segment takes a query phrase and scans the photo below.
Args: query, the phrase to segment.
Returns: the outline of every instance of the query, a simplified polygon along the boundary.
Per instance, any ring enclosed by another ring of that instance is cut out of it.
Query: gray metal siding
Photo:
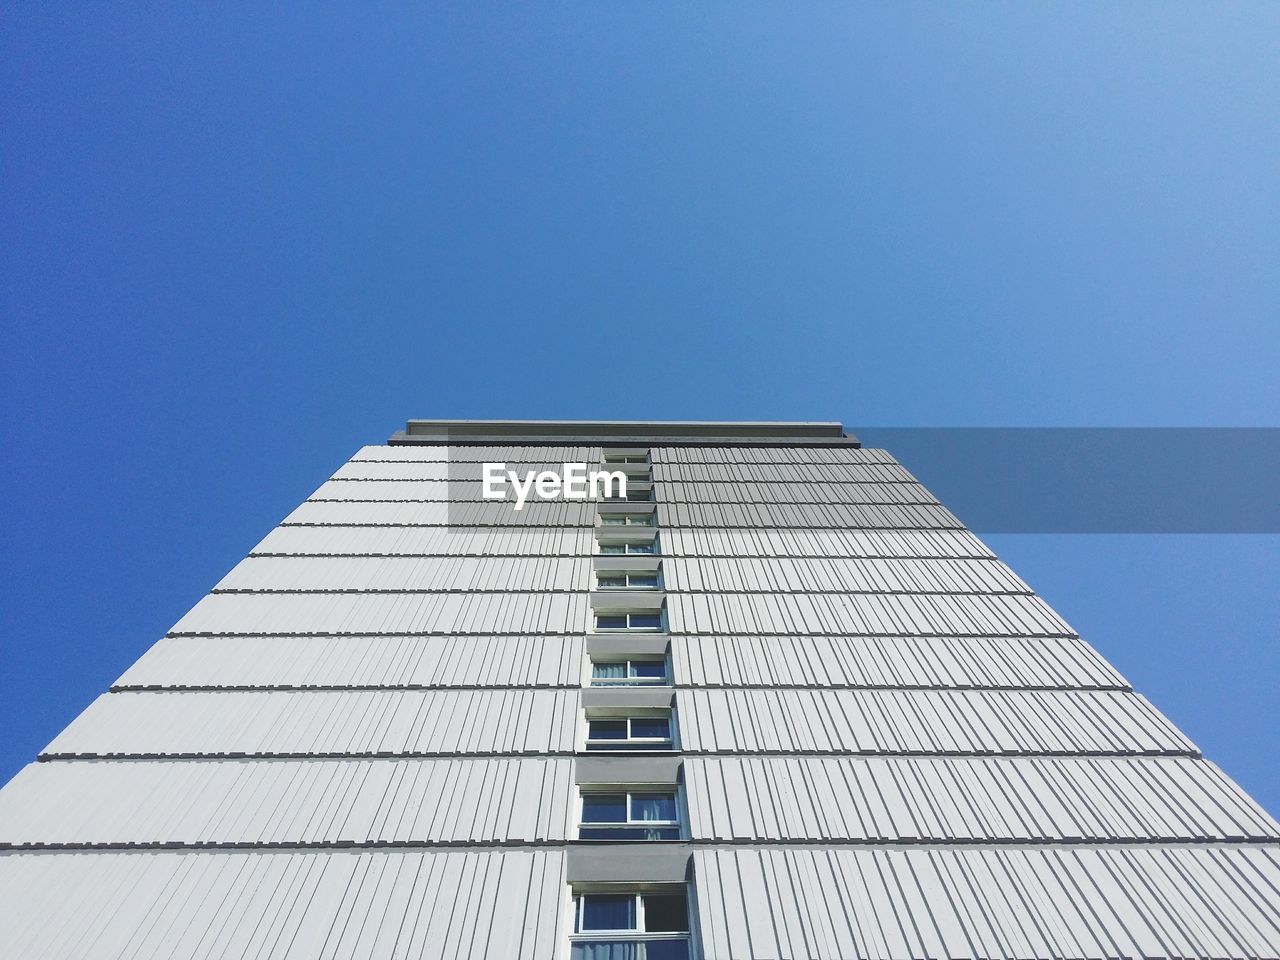
[[[576,824],[571,757],[496,758],[231,760],[111,761],[55,761],[30,765],[19,774],[15,790],[0,792],[0,845],[117,845],[180,844],[192,845],[475,844],[564,841]],[[63,797],[62,803],[40,807],[22,802],[32,794]]]
[[[163,638],[117,680],[116,687],[321,687],[408,686],[439,687],[580,687],[584,665],[584,636],[469,636],[464,643],[451,636],[372,636],[184,636]]]
[[[537,960],[566,955],[570,881],[692,877],[702,960],[1181,957],[1280,957],[1280,828],[886,452],[845,446],[656,446],[651,449],[664,591],[668,634],[591,633],[596,511],[594,503],[530,503],[518,517],[505,504],[448,501],[451,478],[478,478],[484,461],[524,470],[601,458],[597,445],[506,445],[366,446],[324,483],[0,793],[0,941],[13,956],[116,958],[492,957]],[[576,842],[577,783],[608,785],[610,776],[653,787],[681,782],[689,839],[671,844]],[[585,704],[616,715],[675,704],[675,752],[581,755]],[[660,654],[668,649],[674,687],[584,688],[589,655]]]
[[[1123,687],[1126,681],[1079,638],[932,636],[911,637],[785,636],[702,636],[678,635],[670,639],[675,680],[680,685],[745,687],[766,686],[839,687],[843,686],[968,688]]]
[[[737,753],[782,752],[929,754],[933,753],[1074,754],[1186,753],[1196,748],[1142,698],[1132,693],[1107,691],[871,690],[764,689],[680,690],[676,692],[682,747],[685,751]]]
[[[302,851],[0,853],[0,933],[8,956],[46,960],[171,960],[175,958],[233,957],[260,960],[329,960],[433,957],[544,960],[562,948],[564,931],[564,855],[561,851],[515,850],[497,852],[328,850]]]
[[[101,695],[47,747],[47,754],[104,756],[281,755],[541,754],[573,752],[579,714],[577,690],[394,690],[214,691],[117,692]]]
[[[1211,764],[1199,759],[1154,757],[1018,757],[996,758],[896,757],[731,757],[688,757],[683,764],[694,839],[761,842],[790,841],[975,842],[1201,840],[1277,840],[1280,826]]]
[[[1186,957],[1274,957],[1280,934],[1280,853],[1276,848],[1196,849],[1030,848],[1013,850],[881,849],[747,850],[703,850],[693,855],[705,960],[789,960],[796,957],[827,960],[957,957],[1021,958]]]

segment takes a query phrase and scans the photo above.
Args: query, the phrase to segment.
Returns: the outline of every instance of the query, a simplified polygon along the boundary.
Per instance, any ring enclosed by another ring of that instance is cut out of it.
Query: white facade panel
[[[678,481],[658,481],[658,500],[669,503],[708,504],[914,504],[937,505],[936,499],[917,483],[869,483],[847,482],[832,484],[771,483],[750,481],[700,482]]]
[[[932,960],[939,957],[1032,958],[1273,958],[1280,943],[1280,847],[1263,848],[1209,849],[1054,849],[981,850],[925,849],[703,850],[694,855],[704,958],[708,960],[789,960],[802,957],[811,960]]]
[[[678,690],[676,696],[682,750],[689,752],[730,753],[901,753],[1085,754],[1182,753],[1196,748],[1138,695],[1108,691],[805,690],[779,689]]]
[[[972,637],[944,637],[696,636],[676,635],[671,638],[672,662],[676,684],[696,686],[764,687],[785,686],[832,687],[848,686],[1041,688],[1046,687],[1124,687],[1125,679],[1078,638]]]
[[[254,555],[440,556],[572,556],[591,555],[595,534],[590,527],[552,527],[458,528],[414,526],[286,526],[276,527],[253,551]]]
[[[509,504],[494,502],[480,503],[364,502],[307,500],[285,518],[284,522],[290,524],[332,524],[529,527],[546,526],[593,526],[595,517],[595,503],[547,501],[528,502],[520,513],[515,513]]]
[[[960,529],[963,525],[944,507],[927,505],[783,504],[706,503],[702,504],[658,502],[658,523],[665,528],[694,527],[727,528],[739,527],[814,528],[924,529]]]
[[[989,558],[994,555],[975,537],[966,530],[893,531],[794,529],[685,529],[663,529],[664,554],[677,556],[728,557],[916,558]]]
[[[308,499],[312,501],[334,501],[445,502],[462,498],[450,495],[449,483],[444,480],[365,480],[333,479],[327,481],[315,490]]]
[[[773,446],[769,447],[708,445],[704,446],[654,446],[650,448],[652,463],[687,464],[878,464],[897,464],[896,460],[887,452],[879,449],[843,446],[820,447],[806,446]]]
[[[56,761],[31,764],[0,792],[0,845],[313,844],[468,844],[564,841],[577,820],[571,757],[508,758],[96,761]],[[60,797],[58,804],[32,802],[42,797]]]
[[[456,591],[460,590],[554,592],[590,590],[592,586],[590,558],[532,557],[279,557],[252,556],[240,562],[217,586],[214,590],[273,591]]]
[[[176,634],[277,634],[281,635],[446,633],[463,634],[582,633],[588,626],[587,594],[549,593],[329,593],[279,593],[211,594],[202,599],[171,631]]]
[[[602,448],[593,446],[573,446],[521,445],[487,446],[466,444],[468,445],[420,445],[406,446],[372,445],[363,447],[350,459],[354,462],[487,462],[529,463],[599,462]]]
[[[912,592],[993,593],[1031,593],[1030,588],[1003,564],[994,560],[813,558],[693,558],[667,557],[663,564],[664,580],[667,591],[744,592],[905,593]]]
[[[359,755],[568,754],[574,750],[579,717],[577,690],[412,690],[202,691],[120,692],[101,695],[47,747],[45,754],[95,756]]]
[[[748,593],[739,594],[673,594],[668,597],[668,618],[672,633],[709,634],[894,635],[1062,636],[1074,633],[1039,597],[1018,595],[804,594]]]
[[[654,462],[652,472],[655,482],[672,481],[726,483],[755,482],[775,484],[791,483],[827,486],[849,483],[917,483],[916,478],[898,463],[858,464],[854,463],[828,464],[798,463],[712,463],[682,464]]]
[[[1206,760],[1186,758],[1138,757],[1002,757],[998,758],[809,757],[688,757],[683,763],[692,837],[720,841],[901,842],[905,841],[974,842],[1201,840],[1280,839],[1280,826]]]
[[[46,960],[183,960],[230,957],[260,960],[387,960],[418,956],[454,960],[546,960],[564,946],[564,853],[552,850],[456,851],[326,851],[0,852],[0,940],[10,957]]]
[[[583,636],[467,636],[464,641],[452,636],[187,636],[163,638],[120,677],[116,687],[355,687],[378,686],[466,687],[579,687],[583,676],[585,640]]]

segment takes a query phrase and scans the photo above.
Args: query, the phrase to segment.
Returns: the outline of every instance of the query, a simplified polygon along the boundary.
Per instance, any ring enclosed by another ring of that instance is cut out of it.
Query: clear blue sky
[[[1273,4],[730,4],[351,5],[349,12],[242,4],[147,6],[6,4],[0,22],[0,161],[5,571],[0,661],[0,782],[9,778],[359,444],[383,440],[407,417],[799,418],[896,425],[1278,425],[1280,318],[1280,7]],[[991,536],[990,544],[1234,778],[1280,813],[1276,536]]]

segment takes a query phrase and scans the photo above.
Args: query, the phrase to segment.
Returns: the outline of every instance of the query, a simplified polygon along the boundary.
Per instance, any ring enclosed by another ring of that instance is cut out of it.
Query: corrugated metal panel
[[[846,483],[917,483],[916,478],[903,467],[895,463],[858,464],[852,463],[830,464],[795,463],[733,463],[667,464],[656,462],[651,469],[655,481],[717,482],[726,483],[751,482],[827,485]]]
[[[564,854],[558,851],[481,851],[44,852],[0,854],[0,940],[9,956],[45,960],[181,960],[213,957],[293,960],[378,960],[409,957],[509,960],[545,960],[561,948],[565,934]]]
[[[1195,747],[1140,697],[1132,693],[1099,691],[807,690],[680,690],[676,692],[681,748],[689,752],[752,753],[756,752],[883,753],[1149,753],[1193,751]]]
[[[590,502],[569,502],[531,501],[518,513],[507,503],[446,503],[387,502],[379,503],[359,502],[309,501],[299,506],[282,522],[292,524],[338,524],[466,526],[593,526],[595,517],[595,504]]]
[[[327,481],[314,491],[308,499],[314,501],[379,501],[402,502],[412,501],[443,502],[451,500],[476,499],[457,495],[466,492],[456,486],[452,497],[449,483],[444,481],[414,480],[353,480],[344,479]],[[480,489],[473,491],[479,496]]]
[[[450,690],[314,691],[210,691],[116,692],[100,696],[50,744],[45,753],[57,755],[166,755],[307,754],[364,755],[565,753],[573,751],[579,715],[577,690]]]
[[[1124,678],[1083,642],[1075,638],[893,637],[764,637],[754,636],[698,637],[677,635],[670,638],[675,682],[686,686],[856,686],[1105,687],[1126,686]]]
[[[907,531],[878,531],[791,529],[787,530],[759,529],[737,529],[723,530],[686,528],[662,530],[664,554],[679,556],[816,557],[852,558],[889,557],[989,558],[994,555],[975,537],[965,530]]]
[[[548,593],[398,593],[380,594],[301,593],[295,594],[214,594],[206,596],[172,628],[176,634],[267,634],[300,635],[402,633],[514,634],[529,633],[583,633],[588,626],[588,594]]]
[[[333,473],[333,479],[352,480],[392,480],[445,481],[449,479],[451,465],[443,462],[390,462],[350,461]]]
[[[950,559],[764,558],[667,558],[663,565],[666,589],[674,591],[788,591],[896,593],[903,592],[1007,592],[1030,593],[1030,588],[1002,563],[992,560]]]
[[[55,761],[29,765],[0,792],[0,844],[165,844],[481,843],[563,841],[576,821],[572,758],[127,761]]]
[[[716,504],[937,504],[936,499],[918,484],[902,483],[861,483],[817,484],[771,483],[744,481],[710,482],[660,481],[656,485],[655,500],[667,503]]]
[[[581,684],[585,641],[583,636],[469,636],[462,642],[451,636],[404,636],[202,637],[168,637],[158,642],[117,681],[117,686],[387,686],[576,687]]]
[[[1056,636],[1074,633],[1039,597],[1022,595],[938,595],[788,594],[748,593],[740,594],[669,594],[668,617],[672,633],[715,634],[902,635]]]
[[[367,445],[358,450],[351,458],[349,462],[449,462],[449,448],[443,445],[421,445],[405,446]]]
[[[844,447],[800,447],[708,446],[704,447],[684,446],[651,446],[650,451],[653,463],[688,464],[774,463],[847,464],[893,464],[897,461],[883,449]]]
[[[424,445],[402,446],[364,446],[350,459],[354,462],[502,462],[517,463],[553,461],[557,463],[570,462],[600,462],[602,450],[596,446],[553,446],[531,445],[491,446],[468,445],[432,446]]]
[[[694,854],[699,917],[706,960],[809,958],[813,960],[894,960],[957,957],[1035,958],[1166,957],[1274,958],[1280,955],[1280,848],[1226,849],[1099,849],[951,850],[947,849],[703,850]]]
[[[1183,839],[1219,840],[1280,837],[1280,826],[1206,761],[1186,758],[1050,758],[688,757],[683,764],[692,838],[726,841],[1021,841]]]
[[[963,524],[942,506],[817,504],[809,505],[781,504],[671,504],[659,502],[657,506],[658,522],[661,527],[769,527],[901,529],[959,529]]]
[[[594,534],[590,528],[543,527],[465,528],[398,526],[282,526],[274,529],[254,550],[255,554],[496,556],[500,555],[545,556],[588,555],[593,550]]]
[[[408,557],[254,557],[243,560],[214,588],[218,590],[433,590],[578,591],[592,589],[590,558],[492,557],[448,557],[430,558]]]
[[[591,562],[589,558],[523,557],[518,558],[304,557],[252,557],[240,562],[214,589],[221,590],[553,590],[591,590]],[[911,560],[706,558],[698,559],[667,559],[663,566],[666,589],[673,591],[879,593],[924,592],[982,593],[987,592],[1030,593],[1030,588],[999,562],[990,560]]]

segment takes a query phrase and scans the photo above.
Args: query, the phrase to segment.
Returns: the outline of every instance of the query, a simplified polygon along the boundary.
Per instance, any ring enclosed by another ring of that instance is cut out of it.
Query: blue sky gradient
[[[1273,4],[600,4],[465,4],[324,9],[227,4],[173,10],[113,5],[8,5],[0,16],[0,70],[6,103],[0,150],[4,530],[8,544],[0,642],[0,779],[6,781],[361,443],[382,441],[408,417],[842,419],[852,424],[1014,426],[1267,426],[1279,423],[1280,285],[1280,8]],[[1277,613],[1280,551],[1276,536],[999,536],[988,542],[1230,774],[1279,813]]]

